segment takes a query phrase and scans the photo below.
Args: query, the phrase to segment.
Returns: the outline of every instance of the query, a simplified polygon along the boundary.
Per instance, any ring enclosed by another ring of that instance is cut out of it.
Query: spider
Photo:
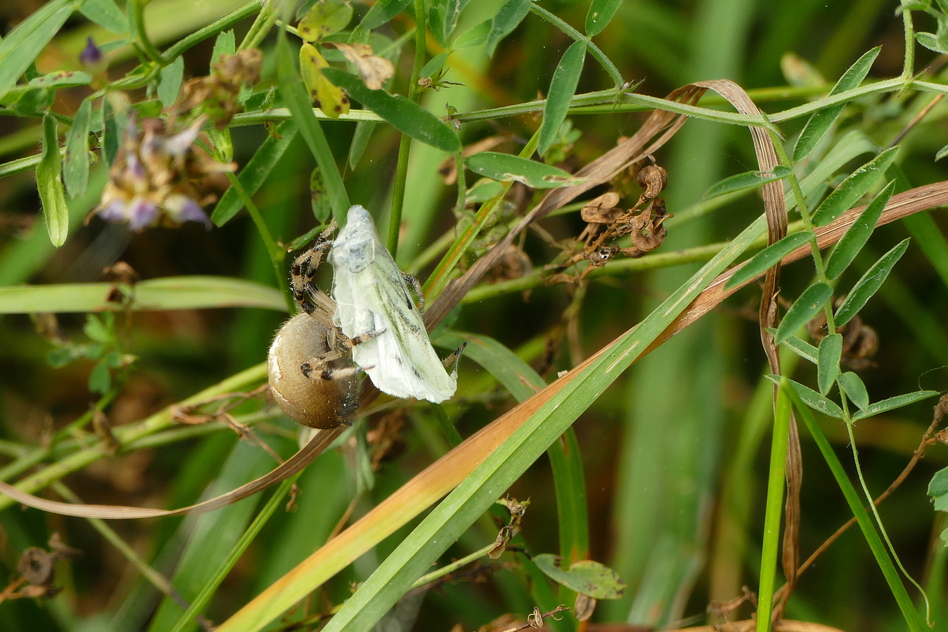
[[[330,238],[337,227],[334,221],[316,240],[311,248],[295,259],[291,267],[290,283],[293,297],[300,311],[283,325],[276,335],[268,353],[268,371],[270,388],[277,403],[286,414],[300,424],[313,428],[328,429],[350,422],[358,407],[359,383],[358,378],[359,368],[352,360],[351,347],[359,341],[350,340],[332,323],[336,303],[313,283],[313,279],[327,249],[332,243]]]

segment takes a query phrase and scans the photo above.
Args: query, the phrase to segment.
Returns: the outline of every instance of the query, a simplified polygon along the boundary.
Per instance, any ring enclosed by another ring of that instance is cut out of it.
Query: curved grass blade
[[[816,283],[806,289],[788,310],[778,327],[775,339],[778,344],[783,342],[808,322],[821,310],[832,295],[832,288],[824,283]]]
[[[840,334],[834,333],[823,338],[819,345],[817,361],[818,377],[817,381],[821,395],[826,395],[833,386],[840,371],[840,364],[842,349],[843,338]]]
[[[288,120],[279,124],[270,136],[266,138],[238,176],[238,180],[249,196],[254,195],[261,187],[284,154],[287,148],[296,136],[298,128],[294,120]],[[229,187],[215,207],[211,215],[212,222],[219,227],[223,225],[237,214],[243,207],[243,201],[235,189]]]
[[[879,259],[855,284],[844,301],[836,311],[835,316],[836,325],[840,327],[848,323],[878,290],[890,273],[893,267],[905,252],[910,241],[906,239],[901,242]]]
[[[798,162],[807,156],[815,147],[823,137],[847,104],[840,104],[815,112],[810,118],[805,125],[794,148],[793,161]],[[829,97],[858,87],[868,73],[869,69],[881,50],[881,47],[875,47],[864,54],[846,71],[829,93]]]
[[[56,120],[48,111],[43,117],[43,143],[40,161],[36,170],[36,180],[51,243],[57,247],[61,246],[65,241],[68,234],[69,217],[62,180],[61,169],[61,160],[58,142]]]
[[[728,177],[711,186],[703,195],[702,199],[707,199],[730,193],[757,188],[767,183],[781,180],[786,178],[792,174],[792,170],[784,165],[778,165],[770,172],[750,171]]]
[[[40,53],[56,34],[71,14],[74,4],[74,0],[55,0],[47,3],[14,28],[0,43],[0,100],[16,85],[17,80],[29,67]]]
[[[382,90],[371,90],[357,77],[341,70],[333,68],[325,68],[322,72],[334,84],[344,89],[352,97],[377,114],[400,131],[413,138],[444,151],[453,153],[461,150],[461,145],[454,131],[433,114],[402,96],[393,96]]]
[[[804,231],[791,234],[759,252],[740,268],[735,273],[725,284],[726,289],[741,285],[752,279],[757,278],[762,273],[773,266],[789,253],[808,242],[813,236],[809,233]]]
[[[529,12],[531,4],[530,0],[508,0],[500,9],[492,21],[485,47],[485,51],[488,57],[492,57],[496,47],[503,38],[512,33]]]
[[[813,223],[818,227],[828,224],[844,212],[848,210],[861,198],[892,163],[899,147],[893,147],[883,152],[848,176],[819,206],[813,213]]]
[[[895,181],[893,180],[876,196],[859,217],[850,227],[834,248],[828,258],[826,265],[826,274],[829,279],[836,279],[845,271],[865,245],[895,188]]]
[[[481,152],[467,158],[465,162],[467,168],[481,175],[499,181],[515,181],[536,189],[544,189],[575,185],[583,182],[583,178],[578,178],[563,170],[553,166],[512,155],[494,152]]]
[[[539,153],[544,156],[556,138],[557,132],[565,119],[572,99],[575,93],[583,67],[586,53],[586,43],[584,39],[572,44],[563,55],[553,74],[546,102],[539,134]]]
[[[89,135],[92,103],[91,98],[86,98],[81,104],[73,120],[72,126],[66,135],[63,175],[65,188],[70,198],[75,198],[85,193],[88,184],[89,174]]]

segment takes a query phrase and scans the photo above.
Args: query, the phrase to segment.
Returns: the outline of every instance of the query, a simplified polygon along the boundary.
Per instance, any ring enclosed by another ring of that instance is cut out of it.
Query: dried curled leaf
[[[336,42],[328,42],[324,45],[336,47],[356,68],[362,80],[370,90],[381,90],[384,85],[394,75],[394,66],[389,60],[373,55],[371,46],[367,44],[348,44]]]

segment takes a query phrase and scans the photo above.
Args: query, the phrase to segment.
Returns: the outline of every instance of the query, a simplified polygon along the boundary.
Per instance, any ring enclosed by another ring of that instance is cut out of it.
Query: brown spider
[[[288,320],[277,333],[268,353],[268,371],[270,388],[276,402],[286,414],[300,424],[313,428],[328,429],[350,422],[358,407],[359,382],[358,377],[360,369],[352,360],[351,347],[355,342],[344,335],[332,322],[336,303],[315,285],[313,280],[327,248],[332,244],[330,237],[337,227],[334,221],[316,240],[312,247],[295,259],[291,267],[291,290],[300,312]]]

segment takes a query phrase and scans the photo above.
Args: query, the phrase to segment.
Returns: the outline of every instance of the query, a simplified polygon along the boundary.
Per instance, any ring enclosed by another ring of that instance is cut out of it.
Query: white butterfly
[[[413,397],[437,403],[449,399],[456,390],[456,372],[449,375],[430,343],[423,321],[402,272],[378,237],[371,215],[363,206],[355,205],[349,209],[346,224],[334,241],[328,258],[334,269],[333,298],[337,303],[333,322],[351,339],[360,341],[352,349],[353,359],[368,375],[380,391],[401,398]]]

